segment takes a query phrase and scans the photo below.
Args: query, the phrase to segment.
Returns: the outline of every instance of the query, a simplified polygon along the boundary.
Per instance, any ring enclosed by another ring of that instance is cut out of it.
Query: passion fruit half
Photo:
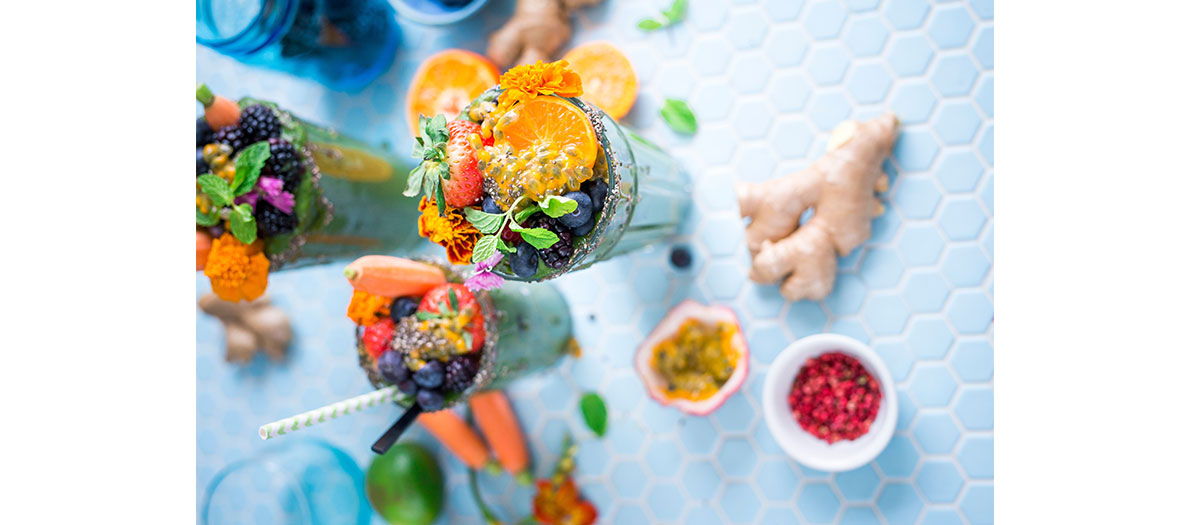
[[[688,414],[707,415],[722,405],[742,384],[748,375],[749,365],[749,350],[738,319],[732,310],[723,306],[706,306],[692,300],[686,300],[670,310],[639,347],[635,356],[635,367],[650,396],[662,405],[675,407]]]

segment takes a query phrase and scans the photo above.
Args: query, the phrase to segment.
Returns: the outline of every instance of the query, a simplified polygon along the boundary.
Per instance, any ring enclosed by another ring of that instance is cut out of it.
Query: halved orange
[[[638,91],[638,78],[628,59],[618,48],[606,42],[591,42],[579,46],[569,51],[563,58],[569,62],[571,69],[579,74],[583,83],[584,94],[581,98],[595,105],[616,120],[627,114],[636,100]]]
[[[453,120],[466,105],[477,96],[499,82],[499,71],[486,57],[463,49],[448,49],[428,57],[417,70],[408,88],[406,113],[409,127],[414,136],[418,136],[418,115],[422,114],[431,117],[438,114],[444,114],[448,121]]]
[[[556,96],[538,96],[519,104],[508,112],[516,116],[509,121],[502,119],[499,128],[504,134],[504,139],[517,151],[523,151],[544,144],[550,151],[573,152],[570,156],[574,166],[593,167],[598,147],[593,128],[587,115],[571,102]]]

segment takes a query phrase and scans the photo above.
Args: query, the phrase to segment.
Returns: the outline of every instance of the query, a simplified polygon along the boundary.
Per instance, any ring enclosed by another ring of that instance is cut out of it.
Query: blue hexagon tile
[[[668,2],[609,0],[575,15],[573,44],[607,39],[627,53],[641,81],[639,101],[622,123],[670,150],[694,180],[692,210],[678,243],[691,249],[694,261],[686,271],[671,268],[666,245],[627,255],[555,281],[569,301],[583,357],[565,360],[551,372],[523,379],[509,388],[539,473],[551,470],[566,431],[579,440],[577,481],[604,523],[992,524],[994,481],[993,307],[994,227],[994,25],[992,0],[689,0],[685,22],[649,34],[635,29],[637,19],[658,13]],[[734,181],[761,181],[798,171],[823,154],[830,130],[847,118],[869,118],[887,110],[898,114],[903,126],[892,156],[884,165],[891,183],[869,242],[839,260],[835,290],[823,301],[786,302],[774,286],[755,285],[744,278],[750,264],[733,190]],[[355,364],[351,324],[343,314],[350,291],[335,264],[272,275],[270,296],[291,314],[296,337],[289,362],[275,365],[260,359],[241,369],[223,362],[223,331],[215,320],[197,317],[196,504],[218,469],[272,445],[256,438],[260,424],[371,389]],[[800,337],[821,332],[843,333],[867,342],[879,353],[898,386],[898,429],[881,456],[862,468],[835,474],[806,469],[785,455],[770,434],[759,402],[767,368],[781,349]],[[408,80],[423,57],[449,46],[483,51],[485,36],[510,16],[513,0],[492,0],[483,12],[457,26],[425,27],[403,22],[404,43],[391,70],[361,93],[350,96],[325,90],[315,83],[239,64],[203,48],[197,48],[197,77],[228,96],[262,95],[313,121],[328,123],[373,142],[387,142],[408,158],[409,137],[400,111]],[[750,377],[741,390],[713,414],[695,418],[650,401],[632,369],[633,349],[672,306],[685,298],[731,306],[741,319],[752,354]],[[299,432],[341,446],[364,468],[370,459],[369,446],[401,412],[393,407],[380,407]],[[420,429],[411,429],[405,439],[422,443],[439,457],[446,475],[447,502],[438,523],[481,523],[462,465]],[[478,481],[488,503],[513,519],[528,515],[531,491],[509,479],[481,474]],[[695,111],[701,130],[692,138],[675,134],[657,116],[664,97],[685,98]],[[580,420],[577,398],[585,391],[601,392],[611,410],[608,435],[596,440]],[[210,290],[205,279],[197,278],[198,295]]]

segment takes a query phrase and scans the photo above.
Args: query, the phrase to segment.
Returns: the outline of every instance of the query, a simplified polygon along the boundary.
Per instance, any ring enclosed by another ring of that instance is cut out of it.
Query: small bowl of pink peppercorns
[[[853,338],[836,334],[819,334],[797,340],[778,355],[769,368],[763,389],[763,410],[771,434],[787,454],[804,465],[818,470],[836,472],[856,469],[872,461],[889,443],[896,427],[898,415],[897,394],[892,378],[880,357],[865,344]]]

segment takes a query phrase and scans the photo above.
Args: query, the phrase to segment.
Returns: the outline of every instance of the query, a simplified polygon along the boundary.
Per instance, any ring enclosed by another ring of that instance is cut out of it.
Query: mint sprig
[[[660,115],[670,128],[679,133],[691,135],[696,133],[697,129],[697,122],[694,114],[689,106],[682,100],[670,98],[665,101],[664,105],[660,111]]]
[[[210,207],[207,213],[202,213],[198,207],[196,210],[196,224],[198,225],[207,227],[216,225],[220,220],[220,210],[216,207]]]
[[[445,213],[445,198],[441,185],[441,180],[450,180],[449,167],[446,161],[446,145],[449,138],[444,115],[437,115],[428,120],[424,115],[419,115],[419,127],[422,136],[417,137],[412,152],[413,157],[422,159],[421,163],[410,172],[403,195],[407,197],[415,197],[421,194],[433,195],[436,200],[440,217]]]
[[[525,228],[520,223],[536,212],[542,211],[551,217],[559,217],[575,211],[578,205],[574,200],[558,196],[548,196],[539,204],[531,203],[519,211],[515,210],[524,198],[520,196],[504,212],[496,214],[487,213],[471,207],[465,208],[464,213],[469,222],[485,235],[480,238],[473,249],[472,262],[486,261],[498,250],[502,253],[508,254],[516,252],[516,248],[504,243],[500,236],[505,227],[521,235],[523,240],[537,249],[547,249],[560,240],[556,234],[544,228]]]
[[[204,193],[209,196],[213,204],[218,207],[225,206],[232,204],[234,197],[230,184],[218,176],[208,173],[197,177],[197,181]]]
[[[253,243],[257,238],[257,224],[252,215],[253,210],[251,205],[247,203],[234,205],[230,217],[230,231],[238,241],[247,245]]]
[[[653,31],[673,25],[683,20],[687,6],[687,0],[674,0],[671,6],[661,11],[660,16],[653,18],[646,18],[639,21],[637,25],[638,28],[645,31]]]
[[[235,175],[231,187],[235,196],[241,196],[252,190],[260,177],[261,171],[266,162],[270,157],[270,149],[268,141],[259,141],[242,150],[236,157],[234,161]]]

